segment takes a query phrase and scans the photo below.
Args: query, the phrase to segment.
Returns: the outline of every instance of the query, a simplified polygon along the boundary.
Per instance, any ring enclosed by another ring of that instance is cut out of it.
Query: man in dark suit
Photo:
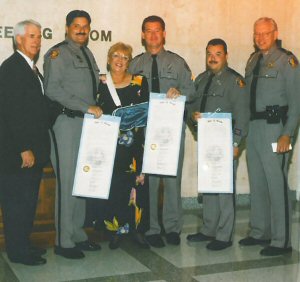
[[[41,42],[41,25],[33,20],[27,20],[16,24],[14,31],[14,42],[16,46],[16,52],[2,63],[0,70],[0,139],[1,151],[0,174],[0,196],[4,227],[4,231],[7,255],[10,261],[27,265],[36,265],[45,264],[46,260],[40,256],[46,251],[32,246],[31,247],[29,239],[32,228],[37,204],[39,188],[43,167],[48,160],[50,151],[50,144],[48,132],[48,118],[47,107],[41,79],[35,72],[34,58],[36,59],[40,50]]]

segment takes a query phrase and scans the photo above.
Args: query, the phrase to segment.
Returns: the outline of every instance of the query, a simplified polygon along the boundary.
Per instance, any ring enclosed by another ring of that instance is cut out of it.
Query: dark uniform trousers
[[[18,171],[2,173],[0,175],[0,179],[1,203],[6,243],[6,248],[7,254],[10,259],[17,259],[26,255],[29,250],[29,238],[32,230],[35,214],[39,190],[39,187],[42,175],[42,167],[34,167],[30,168],[19,169]]]
[[[287,182],[287,171],[288,167],[289,153],[281,154],[277,154],[272,151],[271,143],[278,138],[282,130],[282,123],[274,124],[269,124],[264,120],[253,120],[250,123],[247,141],[247,157],[250,186],[251,206],[250,221],[251,229],[250,236],[259,239],[268,239],[272,238],[271,246],[283,248],[291,245],[290,239],[291,235],[291,205],[290,194]]]

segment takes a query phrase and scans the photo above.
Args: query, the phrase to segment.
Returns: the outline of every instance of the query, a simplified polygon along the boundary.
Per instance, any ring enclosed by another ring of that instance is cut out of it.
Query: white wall
[[[249,1],[243,0],[164,0],[145,0],[141,1],[135,0],[31,0],[27,1],[15,0],[0,0],[0,63],[12,53],[12,38],[7,38],[10,34],[10,27],[19,21],[29,18],[39,21],[43,26],[52,30],[52,39],[43,39],[41,53],[38,65],[41,71],[43,60],[43,55],[50,47],[64,39],[64,27],[66,14],[72,9],[82,9],[88,11],[92,18],[92,29],[100,33],[102,29],[106,33],[111,30],[111,42],[98,40],[94,41],[90,40],[89,46],[92,50],[101,69],[105,69],[107,49],[114,43],[118,41],[123,41],[132,45],[135,55],[143,52],[140,37],[142,20],[148,15],[157,14],[165,19],[167,32],[166,48],[175,52],[184,57],[195,75],[205,70],[205,46],[209,39],[216,37],[221,37],[227,42],[229,49],[229,63],[231,67],[243,74],[246,61],[253,49],[252,44],[252,27],[255,20],[262,16],[271,16],[277,21],[279,28],[279,36],[283,41],[283,47],[291,50],[299,57],[300,45],[299,41],[300,27],[298,21],[300,17],[300,9],[299,0],[253,0]],[[196,196],[196,156],[195,143],[188,131],[186,142],[186,149],[183,178],[183,196]],[[239,165],[237,185],[238,192],[243,193],[248,192],[248,184],[244,152]],[[294,156],[292,177],[291,182],[294,187],[298,186],[300,176],[296,173],[300,165],[300,159]],[[9,31],[7,36],[5,30]]]

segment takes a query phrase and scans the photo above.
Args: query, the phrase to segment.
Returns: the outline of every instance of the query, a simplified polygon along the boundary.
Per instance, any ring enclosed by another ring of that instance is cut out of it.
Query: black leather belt
[[[84,117],[84,113],[80,112],[82,111],[72,110],[65,107],[63,107],[61,114],[63,114],[71,118],[78,117],[82,118]]]

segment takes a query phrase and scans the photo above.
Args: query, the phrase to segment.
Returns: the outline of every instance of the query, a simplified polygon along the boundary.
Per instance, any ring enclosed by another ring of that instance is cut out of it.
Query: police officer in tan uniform
[[[192,74],[184,59],[176,54],[164,49],[165,37],[166,37],[165,24],[164,20],[157,16],[150,16],[144,19],[142,26],[142,38],[147,52],[139,55],[134,58],[130,64],[129,71],[136,74],[141,74],[147,77],[149,86],[150,92],[166,93],[168,98],[175,98],[181,95],[185,95],[188,102],[194,94],[194,86],[191,78]],[[166,242],[175,246],[180,244],[180,234],[182,226],[181,187],[181,181],[185,132],[185,122],[182,130],[181,145],[177,175],[176,177],[171,176],[149,175],[150,217],[150,228],[146,233],[149,244],[154,247],[164,247],[165,244],[160,234],[161,230],[158,218],[158,195],[160,178],[162,179],[164,187],[163,210],[163,224],[166,234]]]
[[[233,125],[233,139],[234,177],[236,173],[237,163],[237,159],[239,155],[239,146],[243,138],[247,133],[249,118],[249,98],[246,92],[245,82],[242,76],[227,66],[227,46],[224,40],[217,38],[209,41],[206,48],[206,58],[207,70],[199,75],[195,81],[197,98],[194,103],[190,106],[191,117],[194,124],[201,117],[201,113],[206,112],[218,112],[232,113]],[[221,250],[231,246],[233,233],[235,214],[235,193],[231,194],[225,193],[215,193],[213,194],[203,193],[203,225],[199,233],[191,234],[187,236],[187,240],[191,242],[210,241],[206,247],[211,250]]]
[[[270,18],[259,18],[254,25],[254,40],[258,51],[252,54],[247,64],[245,77],[250,98],[251,120],[249,126],[249,133],[247,139],[247,153],[251,200],[250,223],[250,235],[239,242],[243,246],[266,244],[265,248],[260,251],[260,255],[269,256],[281,255],[292,251],[291,244],[291,201],[287,178],[288,165],[291,145],[294,132],[299,120],[300,72],[297,59],[292,53],[278,47],[276,43],[278,36],[277,22]],[[273,152],[272,143],[275,147]]]
[[[77,158],[84,113],[88,113],[92,114],[96,117],[100,117],[102,111],[99,107],[95,106],[95,98],[98,84],[99,70],[91,51],[86,47],[90,30],[91,18],[87,12],[78,10],[74,10],[69,13],[66,18],[66,39],[49,50],[45,56],[44,68],[45,82],[45,94],[52,100],[60,103],[63,107],[62,114],[59,115],[53,127],[51,160],[57,177],[56,204],[56,245],[54,250],[57,255],[72,259],[77,259],[85,257],[83,251],[91,251],[100,249],[99,245],[89,241],[83,227],[85,216],[85,199],[72,196],[72,191]]]

